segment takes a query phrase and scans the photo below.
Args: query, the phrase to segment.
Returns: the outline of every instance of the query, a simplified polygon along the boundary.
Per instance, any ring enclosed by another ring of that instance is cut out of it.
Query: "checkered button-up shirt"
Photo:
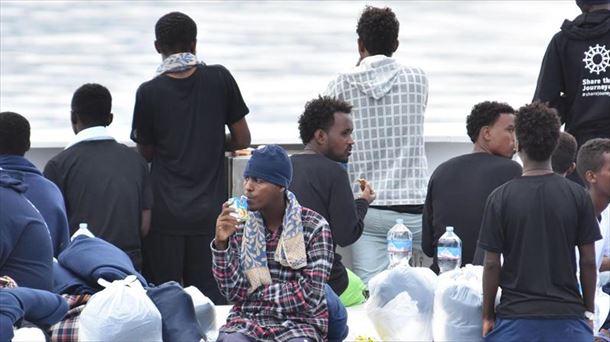
[[[326,338],[328,327],[328,311],[325,296],[324,286],[330,274],[333,258],[333,250],[332,235],[327,221],[319,214],[307,208],[302,208],[303,231],[307,256],[307,266],[298,270],[282,266],[273,258],[281,233],[281,227],[274,233],[266,231],[266,249],[268,266],[273,284],[261,286],[248,296],[249,283],[242,270],[240,260],[240,249],[244,229],[238,229],[230,239],[227,250],[216,250],[212,242],[213,262],[213,272],[221,292],[229,301],[234,303],[226,322],[219,330],[226,333],[239,332],[258,340],[284,341],[298,337],[307,337],[317,341],[322,341]]]
[[[383,206],[396,205],[415,205],[424,203],[427,186],[427,165],[424,142],[424,115],[427,103],[428,89],[427,77],[421,69],[402,66],[393,59],[382,55],[375,55],[363,59],[360,65],[349,72],[341,74],[329,84],[325,94],[345,101],[353,105],[354,136],[355,144],[348,169],[354,193],[360,192],[356,179],[365,178],[371,183],[377,193],[377,197],[374,204]]]

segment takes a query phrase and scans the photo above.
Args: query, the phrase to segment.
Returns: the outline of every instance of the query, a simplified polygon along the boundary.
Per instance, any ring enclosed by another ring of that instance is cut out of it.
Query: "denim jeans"
[[[347,337],[349,330],[347,324],[347,311],[345,307],[329,285],[325,284],[325,289],[328,311],[329,315],[328,330],[327,341],[343,341]]]
[[[366,285],[374,275],[388,268],[389,262],[387,255],[387,233],[396,223],[396,219],[402,219],[413,235],[413,249],[421,251],[422,214],[417,214],[401,213],[389,210],[383,210],[375,208],[369,208],[364,221],[364,230],[362,235],[358,241],[352,245],[352,271],[358,275]]]
[[[512,319],[496,319],[494,329],[482,340],[486,342],[500,341],[504,342],[519,341],[529,341],[533,342],[554,341],[589,342],[593,340],[593,332],[585,320],[573,319]]]

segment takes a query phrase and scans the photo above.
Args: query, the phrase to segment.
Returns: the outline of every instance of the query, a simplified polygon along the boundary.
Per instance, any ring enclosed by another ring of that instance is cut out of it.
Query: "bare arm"
[[[610,271],[610,257],[606,256],[604,256],[601,263],[599,271],[601,272]]]
[[[150,230],[151,216],[151,210],[149,209],[143,209],[141,215],[141,222],[140,233],[142,238],[146,237],[148,234]]]
[[[483,331],[482,333],[483,337],[493,330],[495,322],[495,300],[499,284],[501,267],[500,260],[500,254],[487,251],[485,251],[485,258],[483,276]]]
[[[251,142],[251,137],[247,122],[245,116],[243,118],[234,123],[229,125],[229,129],[230,133],[226,135],[226,139],[225,150],[229,151],[233,151],[245,148],[249,146]]]
[[[595,296],[595,289],[597,277],[594,243],[578,246],[579,254],[580,280],[582,289],[584,304],[587,311],[594,312],[595,308],[594,302]]]
[[[154,149],[153,145],[143,145],[138,143],[137,145],[137,149],[140,154],[147,162],[151,162],[153,158],[154,153]]]

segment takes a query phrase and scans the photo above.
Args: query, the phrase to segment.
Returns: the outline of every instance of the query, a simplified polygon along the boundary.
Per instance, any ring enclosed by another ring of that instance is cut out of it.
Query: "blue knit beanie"
[[[287,188],[291,182],[292,176],[292,164],[285,150],[281,147],[277,145],[268,145],[264,147],[254,150],[251,157],[248,162],[244,172],[244,177],[251,177],[258,178],[282,187]]]

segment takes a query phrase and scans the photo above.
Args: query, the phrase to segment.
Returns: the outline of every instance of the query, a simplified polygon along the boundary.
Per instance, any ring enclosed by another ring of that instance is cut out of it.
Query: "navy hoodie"
[[[552,39],[547,49],[542,65],[534,98],[546,102],[558,110],[567,131],[574,135],[581,146],[586,140],[598,137],[610,138],[610,10],[600,10],[581,14],[572,21],[565,20],[560,31]]]
[[[42,216],[23,194],[28,188],[22,181],[13,177],[5,170],[0,169],[0,274],[10,276],[19,286],[52,291],[52,262],[53,254],[50,235]]]
[[[55,184],[44,177],[40,171],[29,161],[24,157],[16,155],[0,155],[0,167],[10,172],[17,171],[22,173],[23,181],[27,185],[27,189],[24,194],[35,206],[39,211],[46,223],[52,240],[53,248],[53,254],[56,258],[62,250],[69,244],[69,229],[64,200],[61,192]]]

